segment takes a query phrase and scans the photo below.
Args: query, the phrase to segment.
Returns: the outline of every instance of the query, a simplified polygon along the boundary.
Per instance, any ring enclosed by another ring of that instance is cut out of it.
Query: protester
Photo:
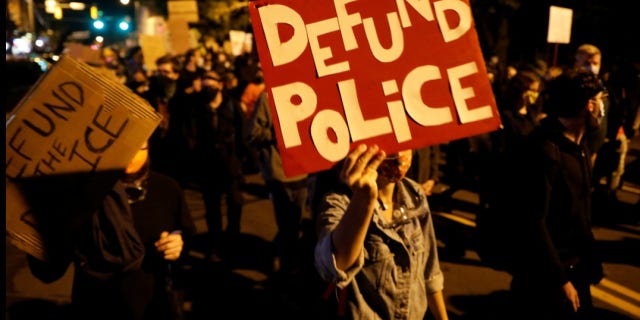
[[[604,86],[604,91],[601,105],[603,116],[600,127],[596,129],[586,133],[587,144],[592,154],[594,193],[594,219],[601,221],[608,217],[611,205],[615,203],[616,191],[620,188],[625,168],[625,160],[629,143],[628,134],[632,134],[624,124],[629,121],[630,114],[629,105],[624,103],[621,92],[610,83],[610,72],[603,70],[602,54],[599,48],[591,44],[582,44],[576,51],[574,68],[587,70],[595,74]]]
[[[550,82],[547,89],[546,109],[549,115],[534,132],[528,145],[520,149],[521,154],[517,161],[520,170],[512,172],[503,196],[513,214],[518,214],[514,221],[515,239],[503,239],[518,243],[511,287],[517,317],[521,319],[588,319],[593,308],[589,285],[598,283],[603,276],[603,270],[594,246],[595,242],[591,225],[591,194],[592,186],[590,152],[587,146],[586,133],[597,128],[602,118],[601,106],[604,90],[601,83],[593,73],[582,70],[570,70]]]
[[[251,119],[255,108],[256,103],[261,94],[265,88],[264,80],[261,71],[258,71],[254,78],[249,83],[245,88],[241,95],[240,99],[242,104],[243,111],[244,111],[248,119]]]
[[[587,70],[598,76],[601,74],[602,62],[602,54],[599,48],[590,44],[583,44],[577,48],[573,68]],[[609,112],[611,107],[608,97],[608,93],[605,92],[605,96],[602,104],[603,120],[599,128],[592,132],[588,132],[586,138],[592,157],[592,164],[594,163],[598,153],[606,140],[608,127]]]
[[[286,286],[285,282],[291,280],[299,271],[298,258],[300,254],[298,250],[300,242],[301,221],[303,213],[307,208],[308,194],[308,175],[304,174],[289,177],[285,176],[280,153],[277,147],[273,118],[270,111],[267,92],[263,91],[258,99],[254,113],[248,129],[248,140],[251,146],[257,150],[260,170],[269,191],[270,198],[273,204],[278,231],[275,240],[277,255],[275,270],[275,275],[277,286]]]
[[[508,82],[503,99],[501,99],[499,109],[502,122],[502,127],[492,134],[494,152],[503,153],[505,148],[517,147],[539,124],[544,115],[539,112],[536,106],[541,88],[541,80],[538,75],[530,71],[524,70],[518,73]]]
[[[156,59],[155,64],[155,69],[153,73],[149,78],[149,88],[153,98],[151,103],[155,110],[162,112],[163,116],[167,115],[167,105],[170,98],[175,94],[177,82],[179,75],[179,67],[178,63],[173,55],[167,54]]]
[[[126,81],[132,81],[133,77],[136,72],[140,71],[147,75],[147,67],[144,63],[144,57],[143,52],[141,46],[134,46],[129,48],[124,59],[124,62],[127,73],[126,74]]]
[[[440,180],[442,174],[440,168],[441,149],[439,144],[427,146],[413,150],[412,163],[406,176],[421,184],[426,196],[430,196],[435,192],[434,188]]]
[[[200,79],[206,70],[204,68],[204,58],[202,52],[197,48],[190,48],[184,55],[184,61],[180,70],[176,90],[181,93],[191,94],[195,92],[199,92],[201,88],[201,84]]]
[[[318,225],[318,240],[315,252],[315,265],[321,277],[331,286],[335,285],[338,304],[337,313],[344,311],[345,318],[360,319],[423,319],[428,308],[437,319],[448,319],[443,296],[444,279],[439,263],[436,241],[430,209],[422,187],[404,176],[411,163],[412,150],[406,150],[390,156],[376,146],[359,145],[340,163],[339,176],[342,184],[335,187],[334,191],[326,194],[320,206]]]
[[[473,232],[476,251],[484,264],[496,270],[507,271],[511,269],[509,258],[513,243],[504,240],[509,238],[512,231],[512,220],[516,216],[510,208],[504,209],[503,202],[507,200],[509,190],[504,190],[513,188],[509,181],[513,175],[523,170],[529,170],[518,158],[528,147],[527,142],[534,131],[538,127],[543,116],[536,106],[538,99],[542,81],[539,75],[532,71],[522,70],[507,82],[503,98],[498,103],[502,124],[501,128],[491,133],[493,147],[489,164],[483,178],[484,183],[483,189],[478,191],[483,205],[476,214],[476,227]],[[527,189],[520,190],[520,192],[527,193]]]
[[[128,88],[151,104],[153,102],[149,86],[149,80],[144,71],[140,69],[132,73],[131,77],[125,84]]]
[[[202,94],[201,101],[195,105],[194,114],[192,119],[194,126],[189,138],[194,144],[194,162],[189,164],[194,168],[195,178],[200,188],[205,205],[206,217],[211,248],[211,258],[218,260],[221,254],[221,247],[225,237],[232,243],[240,233],[240,226],[243,198],[240,187],[243,181],[241,162],[239,155],[244,144],[244,117],[239,102],[231,98],[223,91],[224,87],[223,79],[214,71],[207,71],[202,77]],[[222,218],[222,196],[226,196],[226,206],[227,226],[223,229]]]
[[[101,208],[76,230],[68,242],[47,262],[28,255],[29,268],[36,277],[46,283],[51,283],[64,275],[70,263],[74,264],[74,276],[71,302],[73,319],[127,319],[156,320],[160,319],[175,320],[182,319],[181,307],[178,296],[171,285],[174,278],[173,273],[182,254],[184,243],[183,235],[188,236],[193,230],[186,201],[180,187],[173,179],[150,170],[146,142],[126,169],[124,176],[117,182],[113,189],[104,199]]]
[[[159,58],[155,61],[156,68],[153,74],[149,79],[149,99],[152,107],[162,115],[163,119],[150,138],[150,155],[152,168],[159,172],[169,174],[172,172],[170,167],[171,153],[172,151],[167,139],[170,124],[169,103],[176,91],[177,80],[179,76],[178,64],[175,57],[170,53]]]
[[[192,139],[194,134],[195,107],[201,103],[202,77],[205,71],[202,67],[202,54],[198,49],[194,48],[188,50],[184,55],[185,60],[179,72],[175,92],[168,102],[168,110],[170,121],[164,143],[168,151],[162,160],[166,160],[166,172],[180,183],[183,188],[195,189],[198,187],[195,182],[198,178],[197,173],[191,164],[195,162],[195,143]]]

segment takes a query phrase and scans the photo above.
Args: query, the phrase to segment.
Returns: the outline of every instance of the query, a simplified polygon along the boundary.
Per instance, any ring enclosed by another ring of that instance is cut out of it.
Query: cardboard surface
[[[372,1],[316,0],[265,0],[249,2],[255,39],[263,70],[285,173],[289,176],[326,169],[345,157],[351,148],[360,143],[377,144],[389,153],[441,143],[495,130],[500,126],[500,120],[478,39],[469,2],[465,0],[437,1],[396,1],[390,0]]]
[[[42,259],[47,259],[43,233],[49,233],[48,225],[40,225],[43,220],[64,225],[66,218],[75,219],[96,208],[143,143],[150,137],[162,118],[147,102],[113,79],[66,54],[37,82],[6,119],[6,226],[9,239],[20,249]]]

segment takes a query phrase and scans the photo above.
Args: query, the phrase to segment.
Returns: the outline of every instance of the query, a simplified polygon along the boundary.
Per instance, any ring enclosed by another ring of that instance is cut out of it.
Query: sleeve
[[[182,230],[184,239],[195,235],[196,231],[195,225],[193,220],[191,214],[186,198],[184,191],[177,181],[172,179],[173,188],[175,189],[175,193],[178,198],[178,203],[176,213],[176,229]]]
[[[518,209],[522,216],[519,237],[524,245],[521,251],[527,253],[520,256],[523,268],[530,272],[542,273],[546,277],[558,285],[565,283],[567,279],[558,251],[554,244],[547,226],[547,222],[553,188],[554,180],[559,173],[557,171],[561,155],[556,145],[547,142],[534,145],[533,154],[529,154],[528,159],[522,159],[524,167],[529,169],[521,171],[520,187],[516,184],[514,189],[521,190],[511,194],[516,200],[513,208]]]
[[[320,276],[325,282],[336,283],[339,288],[344,288],[352,281],[364,265],[364,251],[361,252],[355,264],[347,270],[342,270],[338,269],[333,251],[332,242],[332,233],[335,229],[343,217],[349,202],[348,196],[334,193],[330,193],[324,199],[320,206],[320,214],[318,218],[318,241],[315,248],[314,257],[315,266]]]
[[[262,148],[274,143],[275,139],[273,135],[272,125],[267,92],[266,91],[261,94],[256,103],[256,108],[253,115],[247,130],[248,142],[251,146]]]
[[[443,290],[444,286],[444,276],[441,270],[439,260],[437,249],[437,241],[433,225],[432,215],[429,212],[424,228],[425,232],[425,248],[428,248],[428,253],[427,262],[425,268],[425,287],[428,294],[431,294]]]

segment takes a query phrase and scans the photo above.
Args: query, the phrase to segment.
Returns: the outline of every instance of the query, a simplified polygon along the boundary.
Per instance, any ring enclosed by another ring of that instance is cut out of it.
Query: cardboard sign
[[[100,50],[94,49],[89,46],[84,45],[77,43],[69,42],[64,44],[65,50],[67,54],[79,61],[84,62],[90,64],[94,66],[101,66],[105,64],[104,60],[101,56]]]
[[[553,43],[566,44],[570,43],[572,23],[573,10],[572,9],[555,6],[550,6],[549,13],[549,19],[548,30],[547,43]]]
[[[254,34],[263,70],[285,173],[289,176],[326,169],[345,157],[351,148],[361,143],[377,144],[387,152],[418,148],[495,130],[500,126],[500,120],[474,25],[470,4],[465,0],[417,1],[407,0],[356,1],[352,0],[265,0],[250,2],[250,11]]]
[[[140,34],[138,39],[142,50],[144,59],[144,63],[149,70],[157,70],[156,60],[163,56],[167,54],[167,50],[165,46],[165,36],[159,35],[148,35]]]
[[[6,227],[9,238],[18,248],[46,261],[46,250],[43,233],[50,237],[49,226],[41,223],[46,218],[42,214],[60,214],[52,220],[64,220],[66,215],[80,215],[96,207],[111,188],[144,142],[150,137],[162,118],[146,101],[121,84],[68,55],[64,55],[31,89],[6,119]]]
[[[167,7],[168,11],[169,19],[180,19],[184,20],[188,22],[198,22],[199,20],[198,8],[197,1],[181,0],[174,0],[172,1],[167,1]]]

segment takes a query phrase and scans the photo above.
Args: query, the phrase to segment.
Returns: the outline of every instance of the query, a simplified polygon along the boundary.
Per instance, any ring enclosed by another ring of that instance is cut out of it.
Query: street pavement
[[[313,239],[306,238],[302,249],[300,274],[286,282],[284,287],[273,281],[275,249],[272,243],[277,231],[272,207],[263,182],[258,174],[246,175],[245,196],[241,226],[241,236],[228,243],[221,253],[221,260],[210,260],[205,249],[204,236],[206,232],[203,203],[198,191],[193,189],[185,190],[196,228],[197,234],[188,245],[183,267],[179,270],[177,286],[182,296],[185,319],[248,319],[276,317],[282,319],[313,319],[319,312],[319,302],[324,288],[315,275],[311,263]],[[504,311],[508,305],[509,275],[483,266],[473,248],[472,235],[479,195],[473,190],[452,188],[441,195],[445,200],[434,197],[433,201],[446,201],[446,210],[435,212],[435,229],[438,237],[442,268],[445,274],[445,295],[451,319],[504,319]],[[640,319],[640,187],[640,137],[633,140],[628,157],[624,184],[617,194],[618,201],[604,219],[598,221],[594,229],[598,244],[604,253],[606,279],[597,286],[592,287],[592,294],[601,319],[608,320]],[[34,278],[30,273],[23,253],[7,242],[6,247],[6,319],[17,320],[44,319],[64,319],[70,298],[73,267],[58,281],[47,285]],[[304,230],[310,230],[314,227],[307,212],[304,217]]]

